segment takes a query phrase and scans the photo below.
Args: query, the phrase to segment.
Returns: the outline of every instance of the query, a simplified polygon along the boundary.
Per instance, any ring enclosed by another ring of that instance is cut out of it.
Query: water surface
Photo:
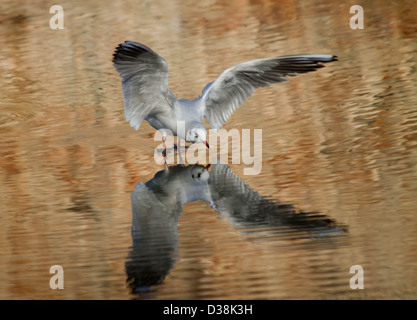
[[[417,23],[413,0],[361,2],[365,11],[365,29],[353,30],[349,27],[350,5],[321,0],[295,1],[205,1],[197,4],[193,1],[60,1],[65,13],[65,30],[49,29],[49,3],[12,1],[0,4],[0,70],[0,298],[7,299],[399,299],[416,298],[417,286],[417,196],[417,54]],[[225,124],[224,129],[262,129],[262,172],[253,176],[243,175],[243,165],[200,167],[173,167],[168,173],[154,161],[153,153],[159,142],[153,140],[154,130],[145,122],[137,133],[125,122],[120,80],[110,61],[115,46],[126,40],[142,42],[163,56],[170,66],[170,88],[180,98],[194,99],[208,82],[214,80],[224,69],[247,60],[291,54],[321,53],[338,55],[339,60],[313,73],[302,75],[276,86],[259,89]],[[49,267],[60,264],[66,273],[64,290],[50,290]],[[351,265],[363,266],[365,290],[352,290],[349,285]],[[200,170],[202,180],[190,182],[193,170]]]

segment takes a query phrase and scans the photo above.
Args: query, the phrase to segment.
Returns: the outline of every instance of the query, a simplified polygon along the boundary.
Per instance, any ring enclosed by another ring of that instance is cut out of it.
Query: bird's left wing
[[[297,209],[294,205],[287,203],[281,203],[276,200],[262,196],[242,181],[227,165],[221,164],[214,164],[210,172],[210,177],[208,182],[211,194],[211,205],[214,209],[223,214],[232,222],[239,225],[254,226],[286,226],[307,231],[316,232],[320,232],[320,234],[345,232],[345,226],[337,223],[332,219],[323,214],[315,212],[304,212]]]
[[[205,104],[204,115],[212,129],[218,129],[223,125],[237,108],[241,104],[259,87],[269,86],[273,84],[289,80],[286,76],[295,76],[299,73],[304,73],[312,71],[324,66],[319,62],[328,62],[336,60],[336,57],[332,55],[317,55],[297,55],[262,59],[245,62],[232,67],[226,70],[214,81],[208,84],[204,89],[201,97]]]

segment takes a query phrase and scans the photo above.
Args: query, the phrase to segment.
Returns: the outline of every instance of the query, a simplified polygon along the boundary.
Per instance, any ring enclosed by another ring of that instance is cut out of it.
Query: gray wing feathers
[[[331,55],[297,55],[274,58],[270,58],[255,60],[243,63],[230,68],[225,71],[214,81],[206,86],[203,91],[202,98],[205,102],[205,117],[212,128],[219,129],[228,119],[235,110],[259,87],[271,86],[272,84],[290,80],[285,76],[295,76],[299,73],[306,73],[317,69],[323,67],[319,62],[328,62],[336,60],[336,57]]]
[[[262,196],[245,184],[238,176],[234,174],[228,166],[220,164],[214,164],[210,174],[209,184],[214,209],[226,215],[235,224],[251,225],[287,226],[307,231],[320,232],[320,235],[345,232],[347,227],[337,223],[325,215],[317,212],[308,212],[300,211],[291,204],[282,203]]]
[[[132,41],[127,41],[117,47],[112,60],[116,69],[119,73],[122,79],[122,88],[125,104],[125,115],[131,126],[138,130],[141,123],[148,115],[154,112],[171,111],[175,97],[169,89],[168,82],[168,67],[166,61],[146,46]]]
[[[227,165],[221,164],[214,164],[210,173],[209,185],[213,204],[216,210],[224,214],[235,222],[250,221],[256,210],[253,210],[263,199],[257,192],[253,190],[240,179]]]

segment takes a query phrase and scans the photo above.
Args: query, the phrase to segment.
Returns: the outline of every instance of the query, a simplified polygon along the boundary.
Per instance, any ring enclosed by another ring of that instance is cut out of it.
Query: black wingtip
[[[113,54],[112,62],[115,63],[117,59],[122,58],[120,59],[125,59],[134,58],[144,53],[150,53],[155,54],[150,48],[144,45],[137,42],[127,40],[123,43],[120,43],[116,48],[114,53]]]

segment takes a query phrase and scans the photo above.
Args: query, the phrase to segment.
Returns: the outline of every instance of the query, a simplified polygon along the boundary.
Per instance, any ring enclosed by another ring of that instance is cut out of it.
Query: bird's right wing
[[[122,79],[122,88],[125,104],[125,116],[127,121],[130,121],[131,126],[138,130],[142,122],[148,115],[158,112],[173,112],[173,108],[175,97],[170,90],[168,84],[168,66],[166,61],[149,48],[141,44],[127,40],[125,43],[119,45],[113,55],[113,62]]]

